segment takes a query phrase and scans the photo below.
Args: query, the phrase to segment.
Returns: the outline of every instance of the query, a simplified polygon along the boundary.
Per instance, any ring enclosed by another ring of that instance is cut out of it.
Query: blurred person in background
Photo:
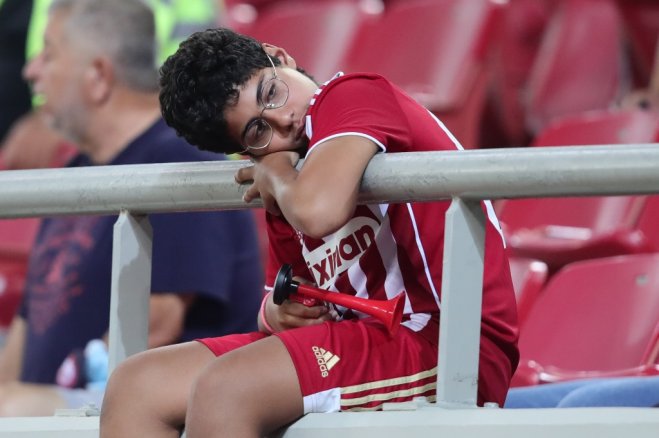
[[[659,376],[644,376],[640,377],[629,377],[586,379],[524,387],[510,388],[505,404],[505,408],[564,408],[587,407],[659,407]]]
[[[40,110],[51,126],[80,151],[68,167],[218,160],[222,155],[200,151],[188,145],[161,119],[158,102],[153,13],[139,0],[54,0],[51,5],[44,41],[44,50],[26,67],[26,76],[45,100]],[[82,376],[80,356],[94,362],[103,354],[101,341],[108,329],[109,319],[113,225],[117,216],[73,216],[43,219],[31,257],[21,309],[12,323],[5,348],[0,355],[0,416],[52,415],[55,408],[76,408],[88,403],[101,404],[104,382],[93,381],[94,387],[73,389],[99,377]],[[206,336],[245,332],[255,329],[263,282],[256,236],[251,213],[247,211],[155,214],[150,216],[154,234],[148,346],[154,347]]]
[[[27,82],[21,78],[21,69],[41,51],[48,8],[53,0],[0,0],[0,48],[0,134],[0,164],[7,168],[14,169],[53,167],[63,166],[75,154],[75,148],[55,130],[50,128],[39,112],[39,99],[35,97],[33,111]],[[162,62],[175,51],[181,41],[195,31],[215,27],[223,7],[223,0],[143,0],[153,9],[158,47],[158,63]]]

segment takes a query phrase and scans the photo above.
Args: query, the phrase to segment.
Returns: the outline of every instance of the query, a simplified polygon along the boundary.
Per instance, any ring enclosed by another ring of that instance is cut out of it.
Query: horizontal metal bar
[[[365,172],[360,199],[360,203],[426,201],[450,198],[456,196],[466,199],[483,199],[659,193],[659,144],[547,147],[385,154],[374,157]],[[258,202],[247,205],[241,200],[245,187],[235,183],[234,176],[237,169],[250,163],[246,161],[226,161],[220,162],[178,163],[90,167],[71,169],[45,169],[0,172],[0,217],[15,217],[92,214],[114,214],[123,209],[134,213],[218,209],[240,209],[261,206]]]

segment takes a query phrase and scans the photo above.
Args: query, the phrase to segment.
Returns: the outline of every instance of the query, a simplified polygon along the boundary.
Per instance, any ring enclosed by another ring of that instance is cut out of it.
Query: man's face
[[[272,67],[262,69],[249,79],[240,90],[238,102],[225,110],[225,116],[232,139],[246,146],[243,141],[243,137],[248,126],[257,118],[261,117],[272,127],[273,135],[268,147],[257,150],[247,150],[253,156],[259,156],[278,151],[287,150],[296,150],[307,147],[308,139],[305,134],[305,116],[308,108],[317,86],[312,80],[295,69],[282,64],[276,67],[276,74],[288,87],[288,98],[282,107],[263,110],[263,106],[258,91],[262,91],[266,82],[274,77]]]
[[[52,127],[73,141],[79,140],[83,134],[87,120],[83,94],[83,74],[85,70],[85,65],[79,55],[79,50],[71,44],[70,37],[63,29],[68,14],[61,11],[56,11],[50,15],[44,36],[44,50],[25,67],[24,76],[33,84],[34,93],[42,95],[45,101],[42,107],[43,114],[47,116],[48,120]]]

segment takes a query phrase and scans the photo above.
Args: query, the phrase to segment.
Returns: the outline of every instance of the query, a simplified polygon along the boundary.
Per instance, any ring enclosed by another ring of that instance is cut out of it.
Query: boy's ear
[[[263,43],[262,46],[265,52],[270,56],[275,57],[279,59],[282,65],[295,69],[297,65],[293,57],[290,56],[283,48],[266,43]]]

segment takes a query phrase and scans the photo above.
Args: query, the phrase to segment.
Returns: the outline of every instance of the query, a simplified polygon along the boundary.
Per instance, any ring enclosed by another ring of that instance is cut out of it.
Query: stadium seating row
[[[596,197],[508,200],[496,204],[497,214],[503,225],[511,254],[520,257],[540,259],[548,264],[550,272],[554,272],[565,264],[583,259],[642,252],[659,251],[659,233],[655,225],[659,219],[659,196],[620,196],[616,197]],[[593,111],[557,120],[538,136],[533,143],[534,147],[576,145],[619,144],[651,143],[659,142],[659,113],[634,109],[625,110]]]
[[[572,263],[561,270],[540,290],[535,289],[534,302],[528,309],[520,331],[521,361],[513,380],[514,387],[576,379],[615,376],[659,375],[659,253],[609,257]],[[542,268],[535,266],[534,275]]]
[[[321,82],[337,71],[375,71],[393,80],[440,117],[466,148],[523,145],[558,117],[612,107],[633,88],[647,86],[659,30],[659,3],[640,0],[352,0],[245,0],[228,2],[228,25],[260,40],[283,46],[296,56],[296,60]],[[252,13],[244,14],[245,4],[252,4]]]
[[[522,359],[512,385],[520,386],[581,378],[659,374],[659,219],[659,196],[635,196],[508,200],[496,205],[507,239],[521,325],[520,348]],[[659,142],[659,114],[649,111],[625,110],[590,112],[556,121],[535,139],[533,146]]]

